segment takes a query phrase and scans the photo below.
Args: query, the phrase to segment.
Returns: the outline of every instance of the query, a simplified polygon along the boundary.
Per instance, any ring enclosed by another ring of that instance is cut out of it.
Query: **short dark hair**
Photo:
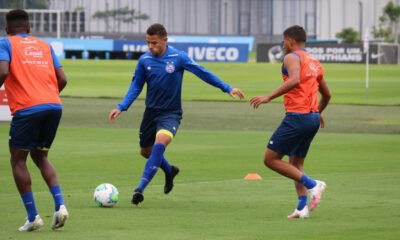
[[[18,27],[29,26],[29,16],[27,12],[21,9],[10,10],[6,15],[6,19],[7,27]]]
[[[167,32],[165,28],[162,24],[156,23],[154,24],[153,24],[148,28],[146,33],[151,36],[153,35],[157,35],[161,37],[165,37],[167,36]]]
[[[288,28],[284,31],[283,36],[288,38],[293,39],[298,43],[305,43],[307,38],[306,33],[303,27],[296,25],[295,25]]]

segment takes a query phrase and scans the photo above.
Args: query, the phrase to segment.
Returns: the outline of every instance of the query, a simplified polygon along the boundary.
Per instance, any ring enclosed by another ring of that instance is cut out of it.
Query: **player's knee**
[[[14,169],[22,169],[27,168],[26,164],[26,160],[22,159],[11,158],[10,160],[11,166]]]
[[[30,155],[35,164],[39,167],[46,163],[47,159],[47,154],[38,150],[32,150],[30,153]]]
[[[273,169],[274,164],[274,160],[269,158],[264,158],[264,165],[269,168],[272,169]]]
[[[151,150],[147,149],[143,149],[143,147],[140,151],[141,156],[142,156],[147,159],[148,158],[149,158],[151,154]]]

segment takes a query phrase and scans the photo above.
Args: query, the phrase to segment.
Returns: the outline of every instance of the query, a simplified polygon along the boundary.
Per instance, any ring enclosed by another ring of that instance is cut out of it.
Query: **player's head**
[[[147,45],[151,53],[156,56],[160,56],[165,52],[168,38],[167,37],[167,32],[165,28],[162,24],[157,23],[152,25],[147,29],[146,36]]]
[[[14,35],[20,33],[29,33],[30,31],[29,16],[27,12],[21,9],[10,10],[6,15],[6,26],[5,31],[6,31],[8,35]]]
[[[296,25],[295,25],[286,29],[283,33],[283,47],[285,51],[285,53],[289,53],[298,49],[304,47],[306,40],[306,33],[303,27]]]

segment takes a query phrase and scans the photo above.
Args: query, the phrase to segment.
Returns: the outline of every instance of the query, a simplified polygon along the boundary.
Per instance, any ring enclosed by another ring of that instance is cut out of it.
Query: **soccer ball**
[[[119,193],[116,187],[113,185],[109,183],[103,183],[96,187],[95,191],[94,192],[94,200],[96,204],[100,207],[113,207],[118,201],[119,197]]]

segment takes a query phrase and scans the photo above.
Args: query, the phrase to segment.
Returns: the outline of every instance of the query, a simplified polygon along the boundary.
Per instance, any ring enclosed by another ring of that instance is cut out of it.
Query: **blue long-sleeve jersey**
[[[190,59],[186,53],[175,49],[171,47],[167,47],[167,49],[163,55],[159,57],[152,55],[151,52],[147,52],[140,57],[129,89],[122,101],[118,104],[117,108],[121,111],[126,111],[139,95],[141,92],[145,83],[147,83],[146,104],[146,108],[157,110],[178,110],[182,111],[181,96],[183,74],[184,70],[188,70],[207,83],[220,89],[224,92],[232,92],[232,87],[222,81],[214,74]]]

